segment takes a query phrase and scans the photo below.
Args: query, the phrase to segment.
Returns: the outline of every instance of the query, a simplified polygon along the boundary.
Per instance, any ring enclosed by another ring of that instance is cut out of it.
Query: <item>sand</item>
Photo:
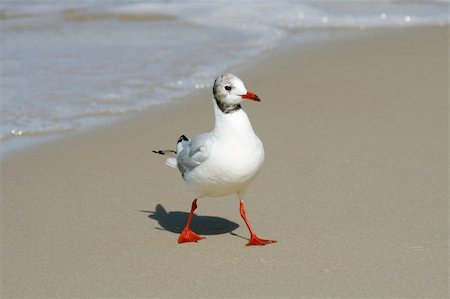
[[[246,103],[245,108],[266,148],[266,163],[246,195],[247,216],[260,237],[277,239],[278,243],[263,247],[245,247],[248,232],[239,214],[237,197],[200,199],[193,227],[208,238],[198,243],[177,245],[176,238],[186,219],[192,198],[177,172],[165,166],[162,158],[150,151],[172,147],[180,134],[191,136],[212,128],[213,118],[209,90],[199,91],[183,103],[163,106],[93,130],[25,150],[1,161],[1,298],[28,297],[314,297],[448,297],[448,27],[430,27],[381,32],[369,31],[358,38],[301,46],[293,39],[289,44],[266,55],[239,72],[247,87],[263,99],[262,103]]]

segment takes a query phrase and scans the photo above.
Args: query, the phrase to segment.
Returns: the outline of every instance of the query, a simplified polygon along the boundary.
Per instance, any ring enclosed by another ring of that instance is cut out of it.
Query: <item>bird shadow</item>
[[[191,224],[191,229],[195,232],[201,235],[215,235],[229,233],[234,235],[233,231],[240,226],[236,223],[224,218],[213,216],[199,216],[194,213]],[[149,218],[157,221],[161,228],[154,228],[156,229],[160,229],[179,234],[181,233],[185,225],[190,213],[177,211],[167,212],[161,204],[157,204],[154,211],[148,211],[142,210],[139,212],[148,213]]]

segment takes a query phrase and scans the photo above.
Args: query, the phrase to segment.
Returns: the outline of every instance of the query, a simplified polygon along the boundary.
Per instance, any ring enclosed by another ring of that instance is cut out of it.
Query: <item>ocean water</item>
[[[333,36],[333,32],[351,32],[383,27],[391,28],[424,25],[443,25],[449,23],[449,0],[399,1],[217,1],[137,1],[79,0],[75,1],[17,0],[0,0],[0,149],[5,153],[28,145],[30,140],[37,141],[101,123],[116,116],[138,111],[178,100],[195,89],[210,88],[213,80],[220,73],[240,66],[254,57],[279,46],[293,34],[304,35],[304,41],[308,42]]]

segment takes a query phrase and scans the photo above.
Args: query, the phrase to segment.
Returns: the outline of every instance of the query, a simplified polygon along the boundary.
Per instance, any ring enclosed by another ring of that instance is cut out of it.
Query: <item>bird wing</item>
[[[177,145],[177,154],[176,158],[178,167],[181,173],[183,174],[193,169],[198,166],[208,158],[212,141],[211,135],[209,133],[205,133],[197,136],[192,140],[188,140],[182,139]]]

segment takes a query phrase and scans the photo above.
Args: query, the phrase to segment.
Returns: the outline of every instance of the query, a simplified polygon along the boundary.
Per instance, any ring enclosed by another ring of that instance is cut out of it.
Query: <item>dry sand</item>
[[[259,236],[277,239],[277,244],[261,247],[244,247],[248,233],[238,211],[238,200],[234,197],[200,200],[193,228],[208,238],[198,243],[177,245],[177,232],[183,227],[192,199],[178,173],[164,165],[162,157],[152,154],[151,150],[173,146],[180,133],[191,136],[212,128],[213,117],[209,89],[196,93],[190,101],[140,114],[123,121],[24,151],[1,161],[1,297],[189,297],[423,297],[448,298],[448,28],[429,28],[370,33],[359,39],[300,47],[296,42],[275,51],[240,74],[248,88],[262,97],[263,103],[246,103],[245,107],[266,149],[265,166],[247,193],[247,214]]]

